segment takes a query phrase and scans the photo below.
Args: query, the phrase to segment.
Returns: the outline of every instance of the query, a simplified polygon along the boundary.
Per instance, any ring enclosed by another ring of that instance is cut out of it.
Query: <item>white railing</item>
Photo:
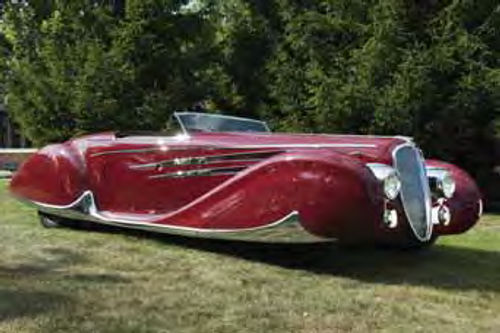
[[[3,154],[29,154],[34,153],[38,151],[38,149],[34,148],[0,148],[0,155]]]

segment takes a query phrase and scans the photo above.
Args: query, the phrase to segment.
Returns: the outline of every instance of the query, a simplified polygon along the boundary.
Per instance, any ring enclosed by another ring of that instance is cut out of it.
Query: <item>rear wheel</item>
[[[99,230],[99,226],[94,223],[88,221],[82,220],[75,220],[61,217],[49,214],[44,213],[39,211],[38,213],[39,217],[40,224],[45,228],[51,229],[56,228],[70,228],[80,230]]]
[[[64,223],[62,219],[58,217],[50,215],[45,214],[41,212],[38,212],[40,224],[45,228],[51,229],[54,228],[59,228],[64,226]]]
[[[89,223],[86,221],[78,221],[49,214],[44,213],[42,212],[38,212],[40,224],[45,228],[51,229],[54,228],[76,228],[74,229],[84,228],[88,227]]]

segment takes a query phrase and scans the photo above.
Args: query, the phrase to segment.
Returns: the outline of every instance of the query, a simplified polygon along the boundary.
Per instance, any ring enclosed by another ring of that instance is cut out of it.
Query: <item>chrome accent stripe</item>
[[[201,165],[213,163],[221,163],[229,161],[234,162],[245,162],[249,161],[252,162],[259,161],[266,157],[270,157],[281,152],[282,151],[275,151],[243,152],[230,154],[215,155],[195,156],[183,157],[165,160],[152,163],[132,165],[129,168],[136,169],[153,168],[169,166],[192,165]],[[259,156],[263,157],[260,159],[255,159]]]
[[[399,145],[393,150],[392,155],[394,167],[399,172],[397,160],[397,153],[400,149],[407,148],[412,148],[418,156],[418,160],[420,164],[418,168],[420,183],[423,187],[424,200],[426,220],[425,222],[427,229],[425,235],[422,237],[417,230],[408,211],[407,203],[403,189],[405,182],[405,175],[401,174],[402,189],[400,195],[406,217],[414,234],[417,239],[423,242],[427,241],[431,238],[433,226],[432,219],[432,210],[431,195],[427,177],[426,170],[423,157],[419,154],[417,149],[413,143],[406,143]]]
[[[180,178],[202,176],[213,176],[230,175],[235,174],[240,171],[247,168],[246,164],[245,166],[237,166],[214,168],[208,168],[188,170],[183,170],[161,174],[149,176],[149,179],[172,178]]]
[[[162,151],[162,147],[158,146],[158,147],[147,148],[131,149],[127,149],[113,150],[96,153],[95,153],[90,156],[95,157],[105,155],[119,154],[126,153],[142,153],[149,152]],[[167,150],[171,150],[173,149],[169,149]],[[181,149],[184,150],[186,149]]]
[[[125,219],[115,216],[107,216],[98,211],[92,191],[85,191],[81,196],[72,203],[68,205],[52,205],[39,202],[28,201],[29,204],[33,205],[42,212],[70,219],[91,221],[97,223],[121,227],[194,237],[252,241],[270,242],[306,243],[331,241],[332,239],[319,237],[310,233],[303,228],[300,222],[300,217],[298,211],[293,211],[279,220],[260,227],[237,229],[207,229],[150,223],[131,219]]]
[[[181,151],[198,149],[209,150],[233,150],[254,149],[277,148],[282,149],[305,148],[315,149],[330,148],[375,148],[378,146],[374,144],[287,144],[273,144],[251,145],[229,146],[197,146],[199,145],[191,146],[182,146],[172,147],[168,146],[168,143],[164,143],[167,145],[147,148],[113,150],[95,153],[90,156],[94,157],[111,154],[132,153],[164,151]]]
[[[226,148],[231,149],[248,149],[271,148],[284,148],[282,149],[291,148],[309,148],[313,149],[330,148],[375,148],[378,146],[374,144],[335,144],[330,144],[267,144],[255,145],[251,145],[231,146]]]

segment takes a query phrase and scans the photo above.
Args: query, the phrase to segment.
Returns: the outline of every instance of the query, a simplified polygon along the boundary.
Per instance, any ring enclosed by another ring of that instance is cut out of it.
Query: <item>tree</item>
[[[500,34],[497,28],[500,22],[500,6],[497,1],[489,0],[478,2],[459,1],[347,0],[327,0],[313,1],[279,0],[262,3],[256,0],[233,0],[224,4],[218,27],[221,44],[226,46],[226,74],[236,90],[241,105],[254,107],[279,130],[322,132],[342,132],[368,134],[401,134],[413,136],[430,157],[442,158],[465,167],[485,185],[496,179],[491,172],[496,163],[494,149],[500,116],[499,94]]]
[[[118,14],[109,1],[93,2],[79,0],[70,2],[54,0],[50,1],[35,1],[23,6],[11,5],[7,7],[2,28],[10,49],[9,56],[3,59],[3,74],[6,78],[8,109],[30,139],[37,144],[62,140],[81,133],[108,130],[145,129],[151,130],[160,129],[167,121],[174,109],[189,107],[210,93],[204,74],[211,63],[212,29],[202,12],[182,11],[186,1],[165,0],[129,0]]]
[[[429,156],[448,160],[464,167],[485,185],[494,183],[493,168],[496,164],[500,118],[500,6],[497,0],[472,1],[400,0],[138,0],[119,1],[115,0],[87,1],[37,0],[24,5],[8,5],[0,29],[4,37],[0,68],[11,113],[34,143],[58,141],[79,133],[111,129],[160,129],[174,110],[187,108],[199,101],[205,101],[214,110],[266,118],[278,130],[320,132],[342,132],[368,134],[401,134],[413,136]]]

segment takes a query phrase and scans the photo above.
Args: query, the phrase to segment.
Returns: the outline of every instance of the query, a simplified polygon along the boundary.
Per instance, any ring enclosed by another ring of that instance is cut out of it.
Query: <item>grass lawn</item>
[[[464,235],[443,238],[430,250],[413,253],[366,249],[342,249],[333,244],[306,246],[274,246],[197,240],[132,232],[93,232],[64,229],[48,230],[39,227],[35,211],[7,197],[5,180],[0,182],[0,332],[269,332],[333,332],[340,331],[435,332],[500,332],[500,216],[487,215],[476,228]]]

